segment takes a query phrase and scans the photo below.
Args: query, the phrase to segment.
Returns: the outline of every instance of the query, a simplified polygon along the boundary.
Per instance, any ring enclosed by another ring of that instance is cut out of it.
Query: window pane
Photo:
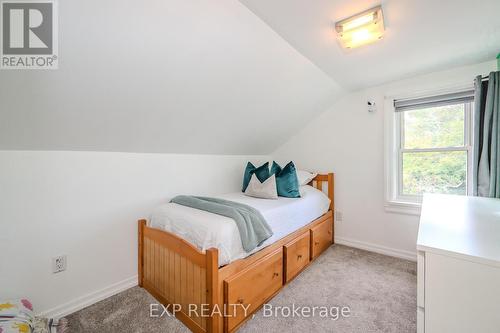
[[[408,149],[419,148],[435,148],[464,146],[464,129],[465,109],[464,104],[459,104],[455,105],[442,106],[403,112],[404,126],[404,148]]]
[[[421,152],[403,153],[402,195],[419,195],[426,193],[466,194],[466,188],[467,152],[463,151],[454,151],[450,152]]]

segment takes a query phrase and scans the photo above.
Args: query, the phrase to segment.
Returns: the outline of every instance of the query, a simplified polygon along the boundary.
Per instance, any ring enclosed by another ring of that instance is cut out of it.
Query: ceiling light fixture
[[[384,32],[384,23],[381,6],[376,7],[368,10],[343,20],[335,24],[335,29],[343,47],[350,49],[371,43],[383,38]]]

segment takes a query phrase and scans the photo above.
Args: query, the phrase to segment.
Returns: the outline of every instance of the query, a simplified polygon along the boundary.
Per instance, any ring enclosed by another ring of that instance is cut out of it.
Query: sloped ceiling
[[[333,28],[335,22],[380,4],[380,1],[372,0],[239,0],[266,22],[286,40],[347,90],[354,90],[410,76],[494,59],[500,51],[500,0],[461,1],[457,0],[387,0],[382,3],[387,30],[385,38],[381,41],[371,45],[349,51],[342,49],[336,39]]]
[[[273,151],[306,121],[323,110],[341,91],[338,84],[297,51],[237,0],[84,0],[74,1],[59,1],[59,69],[52,71],[31,70],[23,71],[0,71],[0,149],[43,150],[64,150],[228,154],[264,154]]]
[[[382,2],[388,31],[383,41],[348,52],[340,47],[333,32],[333,22],[379,4],[373,0],[212,0],[81,0],[77,1],[59,1],[59,70],[0,71],[0,149],[43,150],[72,150],[220,154],[266,154],[278,147],[306,122],[324,110],[345,92],[418,74],[493,59],[500,50],[500,0],[467,1],[445,0],[387,0]]]

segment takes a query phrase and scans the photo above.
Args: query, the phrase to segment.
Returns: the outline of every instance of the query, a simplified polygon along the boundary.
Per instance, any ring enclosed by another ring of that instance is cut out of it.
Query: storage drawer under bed
[[[225,317],[227,330],[232,331],[249,316],[263,304],[280,290],[283,284],[283,256],[282,247],[259,260],[246,269],[229,278],[224,281],[224,302],[232,312],[233,308],[235,316],[229,316]],[[238,306],[239,303],[247,307],[246,314],[242,306]]]
[[[303,234],[284,246],[284,261],[285,267],[284,272],[285,276],[284,282],[286,283],[293,279],[301,270],[307,266],[310,261],[310,239],[309,230]]]
[[[324,251],[332,244],[333,238],[333,221],[332,216],[326,220],[322,222],[314,227],[310,229],[311,245],[311,260],[315,259],[318,256]]]

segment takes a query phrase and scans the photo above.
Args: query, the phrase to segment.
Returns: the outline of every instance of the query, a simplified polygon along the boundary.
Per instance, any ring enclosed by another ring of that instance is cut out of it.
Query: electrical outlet
[[[66,255],[61,255],[63,256],[60,256],[52,258],[52,272],[54,273],[58,273],[66,270],[67,266],[67,260]]]
[[[335,221],[339,222],[343,221],[343,213],[340,211],[335,211]]]

